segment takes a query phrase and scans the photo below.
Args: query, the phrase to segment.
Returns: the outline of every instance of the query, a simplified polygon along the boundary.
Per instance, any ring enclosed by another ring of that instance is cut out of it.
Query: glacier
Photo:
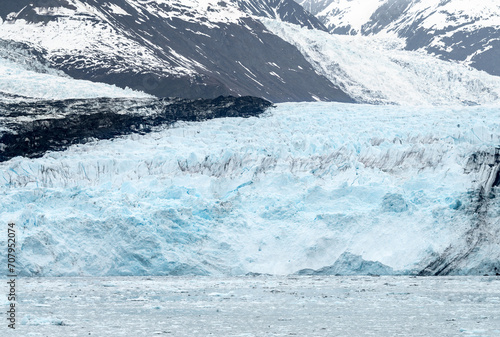
[[[282,103],[259,117],[214,119],[204,122],[181,122],[145,135],[137,134],[72,146],[64,152],[50,152],[39,158],[16,157],[0,164],[1,222],[14,221],[18,227],[20,275],[30,276],[190,275],[292,274],[305,269],[318,270],[327,266],[335,266],[353,260],[359,267],[361,258],[396,274],[496,274],[500,268],[499,230],[500,212],[498,193],[499,175],[500,111],[494,106],[437,107],[319,103]]]
[[[31,45],[0,39],[0,101],[7,102],[19,102],[28,101],[97,98],[103,97],[114,98],[150,98],[155,97],[141,91],[118,87],[113,85],[85,80],[75,79],[67,75],[62,71],[53,68],[48,62],[43,59],[44,50]]]
[[[416,106],[498,105],[500,101],[500,78],[456,62],[440,60],[422,51],[412,51],[404,50],[404,41],[393,36],[358,36],[338,35],[316,30],[307,30],[289,23],[263,18],[262,21],[271,32],[297,47],[316,70],[342,89],[358,102],[374,104],[394,104]]]
[[[500,8],[496,0],[487,0],[476,3],[464,0],[421,0],[417,1],[403,0],[296,0],[316,16],[328,29],[331,33],[340,34],[374,36],[396,36],[401,38],[406,50],[418,50],[444,60],[450,60],[482,70],[496,76],[500,75],[500,68],[495,60],[499,52]]]

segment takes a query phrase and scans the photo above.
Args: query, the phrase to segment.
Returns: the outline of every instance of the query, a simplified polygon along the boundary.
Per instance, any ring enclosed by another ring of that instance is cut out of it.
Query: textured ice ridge
[[[145,135],[134,135],[73,146],[66,151],[50,153],[38,159],[15,158],[0,164],[1,220],[18,223],[20,273],[24,275],[173,275],[187,274],[240,275],[248,273],[291,274],[303,269],[317,270],[332,265],[346,252],[391,268],[395,273],[427,270],[431,275],[441,269],[443,274],[494,274],[500,259],[499,230],[498,163],[496,159],[500,138],[499,109],[485,107],[419,108],[321,103],[281,104],[261,117],[220,119],[203,122],[176,123],[175,127]]]

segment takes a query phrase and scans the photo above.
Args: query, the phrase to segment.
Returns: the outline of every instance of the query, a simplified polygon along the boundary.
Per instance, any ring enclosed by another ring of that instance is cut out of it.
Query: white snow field
[[[46,73],[35,71],[31,66],[0,57],[0,99],[3,94],[19,95],[31,98],[42,99],[60,99],[83,98],[108,97],[152,97],[145,93],[128,89],[122,89],[112,85],[82,80],[73,79],[61,72],[48,68]]]
[[[18,227],[20,274],[26,276],[187,275],[243,275],[247,273],[291,274],[305,268],[316,269],[331,265],[345,252],[385,264],[396,273],[410,273],[420,270],[451,246],[457,251],[474,249],[453,273],[483,275],[485,266],[500,260],[498,198],[480,198],[496,191],[498,166],[495,155],[500,139],[500,109],[492,107],[427,108],[326,103],[285,103],[257,118],[226,118],[197,123],[183,123],[146,135],[135,135],[70,147],[67,151],[49,153],[38,159],[15,158],[0,164],[0,222],[14,221]],[[470,230],[486,239],[479,247],[468,247]]]
[[[298,48],[304,56],[313,66],[317,72],[323,75],[346,92],[357,101],[374,104],[394,104],[416,106],[432,106],[500,104],[500,78],[458,63],[440,60],[423,52],[403,50],[404,42],[394,37],[355,36],[335,35],[320,31],[303,29],[296,25],[269,19],[261,19],[270,31]]]
[[[66,337],[79,336],[266,336],[333,336],[344,337],[359,336],[482,337],[500,336],[500,279],[484,277],[429,277],[423,278],[401,277],[245,277],[235,278],[179,277],[115,277],[107,278],[18,278],[21,297],[18,303],[18,322],[15,332],[0,328],[3,337],[32,336]]]

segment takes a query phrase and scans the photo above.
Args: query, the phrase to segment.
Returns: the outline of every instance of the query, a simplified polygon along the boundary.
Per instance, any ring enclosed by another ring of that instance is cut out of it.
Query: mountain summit
[[[494,75],[500,75],[500,65],[497,61],[500,50],[500,2],[493,0],[487,0],[476,3],[470,1],[456,0],[421,0],[417,1],[407,0],[296,0],[318,17],[331,33],[335,34],[396,36],[404,40],[407,50],[423,50],[442,59],[457,61]]]

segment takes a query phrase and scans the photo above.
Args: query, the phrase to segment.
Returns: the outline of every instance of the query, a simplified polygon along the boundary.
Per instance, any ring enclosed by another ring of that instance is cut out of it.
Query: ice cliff
[[[15,221],[18,225],[20,271],[24,275],[173,275],[190,274],[241,275],[249,272],[279,274],[294,273],[304,269],[316,270],[333,265],[331,270],[354,271],[368,273],[362,266],[399,273],[426,274],[496,274],[500,266],[498,175],[499,109],[485,107],[423,108],[317,103],[280,104],[260,117],[215,119],[202,122],[183,122],[143,135],[135,134],[73,146],[62,152],[50,152],[39,158],[16,157],[0,164],[1,198],[0,212],[2,222]]]

